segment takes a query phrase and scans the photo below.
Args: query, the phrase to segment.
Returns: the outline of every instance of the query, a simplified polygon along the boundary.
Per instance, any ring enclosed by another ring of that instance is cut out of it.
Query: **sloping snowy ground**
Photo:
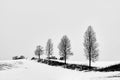
[[[92,72],[94,71],[90,72],[76,71],[62,68],[60,67],[49,66],[45,64],[34,62],[36,61],[24,60],[18,60],[14,61],[1,61],[0,64],[4,64],[2,63],[9,64],[16,66],[9,69],[7,67],[5,70],[1,70],[0,73],[0,80],[120,80],[120,72]]]

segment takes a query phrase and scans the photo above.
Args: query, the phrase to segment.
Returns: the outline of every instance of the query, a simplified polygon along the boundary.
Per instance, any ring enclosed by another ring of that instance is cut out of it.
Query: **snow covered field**
[[[0,66],[0,67],[5,69],[3,71],[1,68],[0,75],[0,80],[120,80],[120,72],[116,71],[117,72],[98,72],[90,71],[92,72],[77,71],[66,69],[59,67],[49,66],[45,64],[34,62],[36,61],[24,60],[16,60],[12,61],[13,60],[9,61],[0,61],[0,64],[7,64],[7,67],[8,68],[3,68],[6,67],[6,66]],[[102,63],[101,64],[102,66]],[[10,65],[12,66],[9,66]]]

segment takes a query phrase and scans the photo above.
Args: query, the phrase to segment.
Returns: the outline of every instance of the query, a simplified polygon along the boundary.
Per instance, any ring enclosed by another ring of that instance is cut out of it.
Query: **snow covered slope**
[[[0,64],[10,64],[13,66],[9,69],[7,68],[5,69],[0,71],[0,80],[120,80],[120,72],[89,72],[77,71],[66,69],[59,67],[49,66],[45,64],[39,63],[33,61],[27,60],[17,60],[15,61],[1,61]]]

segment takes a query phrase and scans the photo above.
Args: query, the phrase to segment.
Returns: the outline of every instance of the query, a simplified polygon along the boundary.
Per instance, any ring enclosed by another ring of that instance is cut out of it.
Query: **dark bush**
[[[17,59],[24,59],[26,58],[22,55]]]
[[[120,71],[120,64],[114,64],[116,65],[112,65],[104,68],[97,69],[97,71],[107,72],[114,71]]]
[[[52,57],[47,57],[47,59],[52,59],[56,60],[58,59],[54,56],[50,56]]]
[[[31,60],[37,60],[37,58],[33,57],[32,56]]]
[[[60,57],[59,61],[60,60],[65,60],[65,58],[64,57]]]
[[[18,56],[16,56],[12,57],[13,60],[17,60],[18,58]]]
[[[11,59],[16,60],[21,59],[25,59],[25,58],[22,54],[20,57],[16,56],[15,56]]]

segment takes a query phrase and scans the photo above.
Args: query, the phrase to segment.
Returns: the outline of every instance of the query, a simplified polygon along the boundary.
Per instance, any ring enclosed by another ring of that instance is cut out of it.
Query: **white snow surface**
[[[14,66],[11,67],[10,65],[10,68],[5,68],[5,69],[0,71],[0,80],[120,80],[120,72],[116,71],[117,72],[99,72],[89,71],[91,72],[78,71],[74,70],[66,69],[60,67],[50,66],[45,64],[34,62],[36,61],[26,60],[13,60],[9,61],[0,61],[0,64],[10,64]]]

